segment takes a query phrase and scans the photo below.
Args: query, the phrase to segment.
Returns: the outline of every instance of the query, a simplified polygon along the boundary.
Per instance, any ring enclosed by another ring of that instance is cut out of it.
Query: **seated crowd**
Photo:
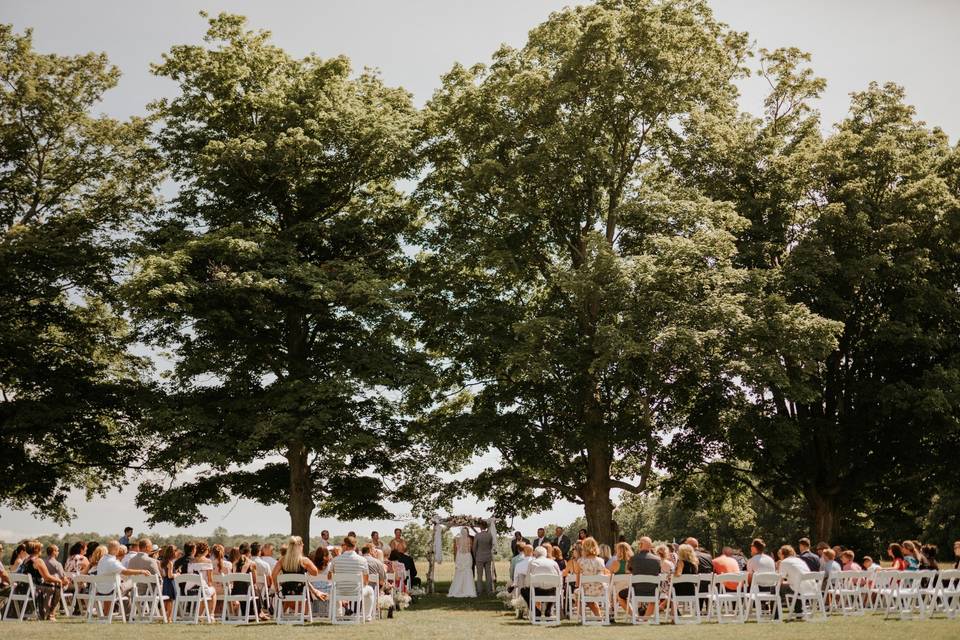
[[[386,548],[375,531],[370,541],[358,547],[356,535],[352,530],[338,545],[331,542],[328,531],[322,531],[320,544],[309,553],[300,537],[292,536],[280,547],[278,559],[272,543],[251,542],[228,548],[201,540],[186,542],[181,550],[174,545],[157,546],[149,538],[131,539],[133,530],[128,527],[123,538],[104,543],[79,541],[72,544],[64,562],[59,561],[60,549],[57,545],[42,546],[38,540],[23,541],[12,551],[7,567],[0,560],[0,602],[11,592],[11,573],[30,575],[36,594],[36,612],[39,619],[53,620],[61,601],[61,593],[76,590],[75,576],[119,575],[123,594],[128,593],[132,586],[125,578],[135,575],[159,576],[164,602],[166,620],[170,620],[177,593],[174,577],[181,574],[200,574],[209,610],[214,616],[221,612],[224,584],[213,577],[231,574],[249,574],[257,596],[275,593],[279,574],[310,575],[308,586],[314,605],[327,600],[332,579],[338,573],[363,575],[364,612],[369,620],[377,606],[373,584],[383,594],[389,594],[396,588],[402,592],[419,583],[414,559],[407,554],[407,544],[398,528]],[[259,612],[262,620],[271,618],[272,600],[265,598],[267,609]],[[248,585],[238,582],[233,585],[233,594],[245,593]],[[288,583],[283,585],[285,591],[300,585]]]
[[[758,537],[750,543],[750,558],[730,547],[726,547],[715,557],[700,546],[697,538],[689,537],[682,543],[654,543],[649,536],[641,536],[633,547],[622,536],[612,549],[609,545],[599,543],[584,530],[579,531],[578,540],[571,545],[559,527],[553,539],[546,537],[542,528],[532,544],[517,531],[510,545],[514,555],[511,561],[510,590],[517,590],[526,603],[530,601],[529,576],[541,574],[560,576],[563,584],[575,577],[575,589],[580,590],[582,576],[642,575],[663,577],[660,584],[662,594],[670,593],[672,577],[694,574],[746,573],[746,588],[750,586],[754,573],[779,573],[781,582],[780,592],[783,597],[799,591],[802,576],[809,572],[825,572],[824,583],[836,572],[850,571],[923,570],[941,570],[936,546],[910,541],[889,544],[887,551],[890,566],[884,567],[869,556],[858,557],[853,550],[820,542],[812,549],[810,539],[800,538],[796,548],[785,544],[776,551],[776,559],[768,554],[765,542]],[[677,596],[695,596],[696,583],[678,583],[675,587]],[[585,596],[601,596],[603,585],[588,581],[582,588]],[[942,568],[960,569],[960,540],[953,544],[954,560]],[[624,589],[615,594],[624,610],[629,610],[628,591]],[[601,616],[600,607],[591,601],[587,605],[594,616]],[[653,616],[655,604],[648,604],[643,617]],[[537,588],[537,595],[554,595],[554,590]],[[636,595],[653,596],[655,587],[651,585],[648,591]],[[699,592],[709,589],[709,582],[700,582]],[[543,614],[551,616],[549,604]],[[661,610],[668,605],[663,600]]]

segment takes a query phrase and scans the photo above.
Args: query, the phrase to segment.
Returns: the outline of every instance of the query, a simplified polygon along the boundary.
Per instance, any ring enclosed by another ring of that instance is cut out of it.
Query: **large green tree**
[[[741,420],[731,422],[723,461],[713,462],[714,469],[752,487],[774,501],[800,496],[808,507],[814,535],[825,540],[883,513],[925,512],[931,488],[947,481],[954,466],[942,456],[958,446],[960,406],[958,259],[960,224],[951,150],[943,133],[918,122],[900,87],[874,84],[853,96],[850,114],[827,140],[821,141],[809,102],[823,86],[804,66],[805,57],[792,49],[765,55],[765,71],[772,87],[765,119],[741,119],[736,125],[703,119],[697,132],[700,152],[683,170],[710,197],[733,202],[739,212],[751,220],[751,233],[742,238],[740,256],[764,276],[766,295],[803,304],[842,326],[837,345],[811,368],[790,357],[770,369],[753,371],[744,381],[754,390]]]
[[[668,435],[692,422],[719,433],[737,389],[738,335],[754,325],[748,310],[750,275],[734,264],[736,234],[746,222],[730,207],[675,184],[668,169],[668,151],[684,144],[682,125],[697,111],[730,110],[736,96],[733,80],[742,72],[746,37],[715,21],[705,3],[693,1],[611,0],[559,12],[532,31],[523,49],[501,48],[489,67],[453,68],[428,106],[426,156],[430,169],[419,187],[419,199],[430,219],[420,239],[424,251],[415,270],[421,338],[441,359],[447,398],[427,422],[453,454],[498,451],[501,462],[465,484],[470,491],[494,498],[498,513],[528,512],[564,499],[583,504],[591,532],[606,543],[615,538],[611,491],[643,492]],[[830,335],[805,309],[783,303],[773,313],[792,315],[797,326],[787,335],[805,345],[802,334]],[[670,454],[700,460],[711,455],[716,441],[707,438]]]
[[[68,490],[80,487],[90,495],[122,484],[126,469],[140,454],[135,436],[143,363],[129,354],[130,336],[117,304],[116,289],[130,231],[141,215],[153,208],[157,162],[147,142],[148,125],[138,118],[125,122],[92,113],[106,91],[116,85],[120,72],[101,54],[64,56],[35,52],[30,33],[18,34],[5,24],[0,31],[0,323],[0,504],[35,510],[40,515],[62,521],[70,519]]]
[[[418,116],[406,91],[387,87],[370,71],[354,76],[346,59],[294,58],[270,43],[268,32],[247,31],[243,17],[222,14],[211,19],[204,45],[174,46],[153,71],[178,83],[178,95],[154,104],[160,124],[158,142],[180,190],[168,212],[144,239],[144,253],[129,289],[147,340],[170,347],[173,361],[168,402],[156,417],[163,442],[152,462],[177,476],[171,486],[155,480],[142,483],[140,495],[153,519],[185,523],[203,519],[202,506],[240,498],[287,505],[293,533],[309,539],[310,516],[315,512],[344,518],[385,517],[383,502],[392,487],[383,480],[417,453],[406,445],[397,392],[415,385],[423,371],[409,343],[400,282],[407,262],[399,238],[412,222],[411,210],[394,183],[415,176],[414,134]]]

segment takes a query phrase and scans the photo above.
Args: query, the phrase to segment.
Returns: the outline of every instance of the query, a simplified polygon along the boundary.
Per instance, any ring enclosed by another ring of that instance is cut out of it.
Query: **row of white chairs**
[[[581,576],[579,588],[573,575],[564,582],[559,575],[528,575],[530,620],[534,624],[559,625],[563,610],[571,620],[576,616],[582,625],[605,625],[623,613],[634,623],[660,624],[662,604],[676,625],[708,621],[744,623],[753,616],[757,623],[778,622],[793,618],[824,622],[830,613],[857,615],[882,612],[887,617],[924,619],[940,613],[954,619],[960,611],[960,569],[939,571],[851,571],[835,573],[827,579],[822,571],[802,574],[797,590],[781,594],[782,576],[773,572],[755,572],[748,584],[747,572],[718,574]],[[622,611],[619,594],[627,590],[628,611]],[[653,605],[653,614],[648,619],[640,613],[649,605]],[[685,584],[692,586],[680,591],[693,595],[677,595],[677,586]],[[593,614],[590,604],[596,605],[599,615]],[[598,585],[598,589],[588,589],[586,585]],[[545,615],[550,604],[551,616]]]
[[[171,619],[167,620],[164,606],[169,598],[162,593],[160,576],[129,576],[122,583],[119,575],[72,575],[72,589],[60,591],[60,604],[67,617],[77,607],[88,622],[112,623],[116,615],[120,621],[133,623],[164,622],[197,624],[202,620],[208,623],[214,622],[207,585],[201,574],[176,574],[174,581],[177,595],[172,608]],[[253,583],[250,574],[233,573],[213,576],[214,581],[222,585],[222,594],[218,597],[223,604],[220,621],[225,624],[246,624],[259,621],[259,612],[270,595],[264,582],[262,590]],[[304,624],[313,622],[313,601],[308,584],[310,577],[302,574],[281,574],[277,577],[274,598],[274,621],[278,624]],[[329,618],[333,624],[366,622],[367,613],[364,601],[362,575],[339,574],[334,577],[327,602]],[[38,592],[30,575],[11,573],[11,589],[0,620],[24,621],[29,616],[36,617]],[[379,597],[378,585],[374,585],[375,604]],[[342,605],[351,614],[343,615],[340,610]],[[284,585],[299,585],[285,591]],[[235,585],[247,585],[242,589],[235,589]]]

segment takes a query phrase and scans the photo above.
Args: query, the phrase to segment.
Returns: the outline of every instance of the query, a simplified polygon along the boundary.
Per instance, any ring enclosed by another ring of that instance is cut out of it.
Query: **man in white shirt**
[[[122,576],[139,575],[150,575],[150,572],[146,570],[132,569],[125,568],[117,557],[119,551],[121,546],[117,540],[112,540],[107,543],[107,554],[102,557],[97,566],[96,576],[107,576],[118,575]],[[109,594],[113,590],[109,587],[100,586],[97,593],[104,594]],[[121,587],[122,592],[125,593],[130,590],[130,585],[126,584]]]
[[[338,575],[362,575],[362,596],[365,616],[368,621],[372,620],[374,610],[377,604],[373,588],[369,584],[369,563],[363,557],[356,553],[356,539],[352,536],[346,536],[341,545],[342,551],[340,555],[333,559],[331,563],[331,572],[334,582]],[[338,603],[331,603],[331,606],[338,606]]]
[[[321,539],[321,545],[326,547],[328,550],[333,548],[333,545],[330,539],[330,535],[328,530],[322,530],[320,535]]]
[[[765,547],[765,542],[759,538],[755,538],[751,544],[751,557],[747,562],[746,569],[748,576],[748,584],[752,583],[752,577],[754,573],[777,573],[776,565],[772,557],[764,553]]]
[[[810,572],[807,563],[797,556],[792,546],[785,545],[780,548],[780,563],[779,572],[784,581],[781,587],[781,595],[786,599],[787,594],[813,593],[817,587],[812,581],[803,582],[802,576]],[[800,612],[801,604],[798,599],[795,604],[795,611]]]
[[[272,543],[267,542],[262,547],[261,558],[267,565],[271,574],[277,562],[277,561],[273,556],[273,547]]]
[[[547,550],[545,546],[539,546],[533,551],[534,557],[529,561],[526,572],[527,579],[525,584],[529,585],[530,581],[529,578],[536,575],[549,575],[562,576],[557,562],[550,558]],[[536,595],[554,595],[556,591],[554,588],[544,588],[538,587],[535,591]],[[526,586],[521,589],[521,595],[528,603],[530,598],[530,587]],[[551,614],[552,605],[548,603],[544,614],[549,617]]]

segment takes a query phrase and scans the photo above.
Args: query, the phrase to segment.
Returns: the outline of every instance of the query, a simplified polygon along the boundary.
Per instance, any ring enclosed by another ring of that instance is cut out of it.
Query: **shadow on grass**
[[[475,598],[449,598],[447,594],[450,584],[449,582],[436,582],[436,593],[418,597],[409,610],[414,611],[439,610],[466,611],[488,611],[505,612],[506,610],[502,601],[491,595]]]

